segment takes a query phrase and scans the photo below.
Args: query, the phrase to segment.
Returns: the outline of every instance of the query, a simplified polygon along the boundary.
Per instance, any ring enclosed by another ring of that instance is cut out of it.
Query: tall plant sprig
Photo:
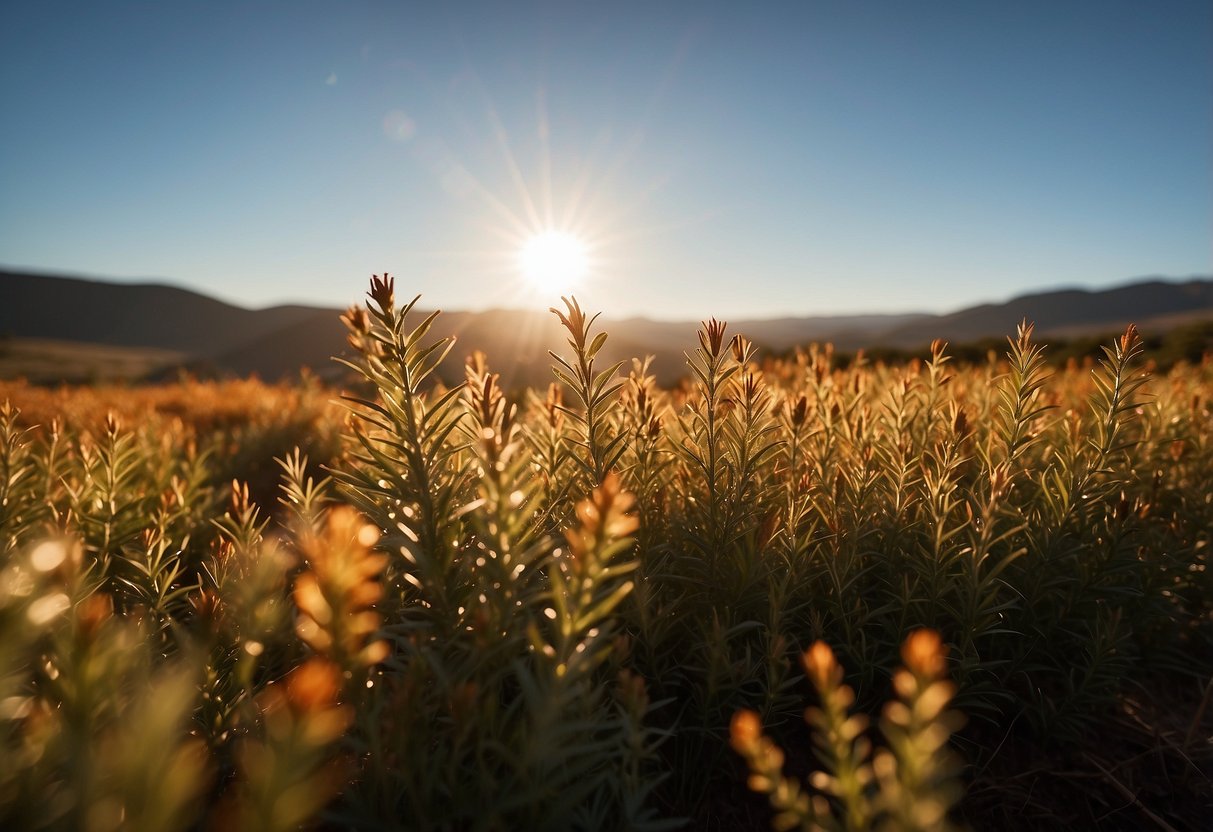
[[[865,715],[851,713],[856,695],[843,681],[844,673],[829,646],[819,640],[804,655],[801,662],[820,699],[822,706],[808,709],[804,717],[813,730],[813,741],[821,769],[809,776],[810,789],[783,773],[784,753],[763,731],[758,714],[743,709],[735,714],[730,727],[731,747],[744,758],[749,770],[748,787],[765,796],[776,813],[770,825],[776,830],[798,829],[814,832],[860,832],[864,830],[952,830],[949,812],[961,794],[958,760],[948,747],[951,734],[963,724],[963,717],[947,707],[956,689],[946,675],[946,650],[935,631],[919,630],[910,634],[901,648],[903,667],[892,675],[896,697],[886,704],[880,728],[887,744],[872,753]]]
[[[1016,338],[1008,340],[1010,347],[1006,355],[1010,369],[998,387],[998,426],[995,434],[1000,444],[998,460],[991,451],[987,454],[986,467],[990,470],[1002,460],[1009,466],[1015,464],[1031,447],[1042,439],[1042,433],[1031,431],[1034,421],[1053,407],[1040,402],[1040,393],[1050,378],[1046,365],[1043,348],[1032,341],[1034,325],[1024,320],[1018,325]]]
[[[534,389],[528,389],[530,418],[525,419],[520,426],[529,451],[531,471],[537,476],[539,490],[537,510],[544,528],[550,532],[555,530],[572,510],[566,497],[576,478],[564,473],[574,455],[565,416],[563,388],[559,382],[551,382],[542,398]]]
[[[466,516],[471,542],[465,564],[480,603],[472,617],[479,655],[486,657],[491,649],[511,651],[517,646],[508,635],[525,626],[521,619],[535,602],[540,580],[536,566],[550,548],[542,523],[536,520],[547,508],[542,498],[542,478],[529,475],[530,460],[521,437],[517,406],[508,400],[498,384],[498,375],[489,371],[485,356],[477,351],[467,360],[464,404],[469,414],[460,427],[468,437],[468,451],[475,458],[477,509]]]
[[[95,443],[82,439],[77,449],[77,471],[71,485],[66,486],[72,510],[85,544],[85,550],[97,565],[100,574],[112,581],[111,561],[119,555],[123,546],[136,540],[144,528],[144,522],[156,497],[148,470],[153,465],[149,455],[141,454],[135,435],[124,428],[118,417],[111,413],[106,416],[102,436]]]
[[[993,663],[980,657],[982,639],[1006,632],[1007,611],[1018,602],[1000,577],[1017,558],[1029,553],[1020,536],[1027,526],[1012,500],[1012,488],[1031,456],[1031,450],[1044,440],[1044,432],[1037,423],[1054,405],[1042,401],[1041,392],[1051,376],[1046,367],[1043,347],[1033,342],[1033,325],[1025,320],[1018,325],[1015,338],[1008,338],[1007,371],[996,386],[996,426],[976,448],[981,464],[981,473],[965,507],[969,514],[964,533],[967,540],[954,610],[960,658],[958,677],[964,681],[965,692],[975,700],[993,700],[1006,694],[992,672]]]
[[[911,429],[915,438],[916,448],[921,452],[927,451],[934,443],[940,433],[946,431],[946,425],[939,416],[947,398],[947,388],[955,376],[948,372],[947,364],[951,362],[951,357],[946,354],[947,342],[942,339],[934,339],[930,345],[930,358],[925,365],[925,382],[920,389],[920,407]]]
[[[926,621],[934,626],[940,626],[950,598],[957,589],[957,561],[967,550],[964,546],[964,533],[971,523],[972,515],[961,486],[962,473],[968,458],[968,424],[964,413],[954,402],[950,404],[951,416],[951,430],[922,455],[920,482],[924,497],[920,511],[926,539],[915,551],[918,557],[914,562],[919,571],[921,600],[926,609]]]
[[[602,649],[590,649],[602,643],[603,626],[612,612],[633,589],[633,580],[620,580],[638,567],[637,560],[622,558],[634,545],[632,534],[638,526],[637,518],[631,513],[635,497],[622,489],[617,475],[613,474],[576,508],[579,526],[566,530],[567,551],[555,555],[549,574],[551,606],[544,615],[553,622],[550,640],[536,643],[540,653],[556,662],[556,674],[559,678],[583,662],[597,663],[606,652]]]
[[[34,527],[39,519],[35,509],[39,503],[35,482],[37,467],[28,430],[22,429],[16,424],[21,411],[6,400],[0,407],[0,554],[5,554],[19,546],[24,531]]]
[[[1103,346],[1105,357],[1091,375],[1094,391],[1089,400],[1090,428],[1080,423],[1078,414],[1070,414],[1068,441],[1056,443],[1060,452],[1040,478],[1042,492],[1050,509],[1054,535],[1061,533],[1074,516],[1084,517],[1088,506],[1097,504],[1120,486],[1124,477],[1115,473],[1114,463],[1136,443],[1125,438],[1127,428],[1142,403],[1135,396],[1149,380],[1149,375],[1137,368],[1136,363],[1144,349],[1136,326],[1131,324],[1111,347]]]
[[[810,438],[807,458],[812,466],[813,479],[819,487],[827,487],[835,479],[839,453],[839,424],[842,413],[841,398],[835,382],[835,373],[832,366],[833,348],[829,343],[823,347],[813,344],[810,348],[805,376],[807,393],[815,428]]]
[[[881,828],[904,830],[933,830],[947,832],[956,828],[947,815],[964,792],[960,779],[961,761],[949,748],[949,737],[964,724],[963,715],[947,707],[957,690],[947,675],[947,650],[936,632],[919,629],[908,636],[901,649],[903,666],[892,675],[896,697],[884,707],[880,728],[888,745],[874,753],[872,767],[879,789],[878,805],[885,815]]]
[[[670,463],[669,454],[663,446],[664,405],[659,402],[654,376],[650,374],[651,355],[643,361],[634,359],[624,399],[624,423],[631,439],[621,474],[627,486],[636,496],[641,518],[640,538],[643,546],[647,538],[651,539],[660,525],[658,516],[667,479],[666,471]]]
[[[1133,447],[1135,441],[1125,438],[1126,427],[1142,404],[1135,396],[1149,379],[1149,374],[1136,368],[1136,363],[1145,348],[1135,325],[1130,324],[1120,338],[1110,347],[1102,347],[1105,356],[1100,369],[1091,376],[1096,389],[1091,399],[1091,408],[1096,419],[1094,435],[1087,441],[1093,453],[1088,472],[1091,477],[1106,472],[1113,457]]]
[[[286,594],[287,572],[294,565],[286,552],[264,534],[271,520],[261,517],[260,508],[251,501],[247,485],[232,482],[229,508],[222,517],[211,521],[218,535],[202,565],[203,588],[191,600],[200,626],[206,633],[210,651],[204,670],[202,707],[198,717],[208,741],[214,748],[224,748],[255,719],[251,701],[287,648],[285,633],[289,604]]]
[[[451,438],[466,412],[457,404],[462,384],[447,390],[427,390],[427,382],[454,345],[453,336],[423,343],[439,312],[431,313],[411,328],[408,319],[420,296],[397,309],[393,278],[373,276],[366,309],[352,309],[342,318],[350,332],[349,343],[359,352],[355,361],[340,360],[373,386],[377,399],[343,395],[353,415],[351,459],[354,464],[332,471],[349,498],[380,527],[388,532],[383,541],[384,548],[400,551],[409,563],[403,569],[409,583],[420,592],[438,620],[453,624],[458,604],[454,592],[458,530],[455,517],[469,478],[465,468],[454,463],[463,445]]]
[[[693,355],[687,355],[687,366],[691,369],[698,394],[689,404],[689,424],[684,427],[682,443],[677,446],[687,464],[687,489],[694,492],[700,484],[703,491],[697,499],[691,494],[691,503],[700,515],[700,529],[694,530],[691,539],[714,561],[720,556],[726,534],[725,521],[725,435],[723,421],[729,380],[740,370],[724,340],[727,323],[713,318],[703,324],[697,334],[700,345]]]
[[[582,454],[573,457],[589,479],[592,488],[604,483],[608,472],[614,469],[626,449],[627,432],[612,427],[610,416],[612,404],[626,381],[617,375],[624,362],[620,361],[603,370],[598,370],[595,365],[597,356],[607,340],[608,334],[605,330],[590,338],[590,332],[600,312],[588,318],[575,298],[561,298],[567,310],[550,309],[570,335],[567,341],[574,354],[569,360],[553,351],[548,352],[558,365],[552,368],[556,377],[573,391],[581,406],[580,410],[560,406],[562,411],[570,417],[580,430],[580,437],[574,441],[582,450]]]
[[[802,574],[816,520],[811,511],[811,499],[808,494],[810,479],[810,468],[804,459],[805,438],[812,434],[813,428],[808,424],[809,404],[806,396],[802,392],[794,397],[788,394],[780,411],[782,426],[781,434],[786,437],[780,457],[780,463],[784,470],[782,519],[783,533],[777,538],[784,558],[793,576]]]
[[[546,570],[550,587],[543,611],[527,628],[532,660],[515,664],[526,722],[523,735],[514,742],[511,756],[521,787],[537,798],[509,824],[517,828],[570,828],[569,818],[605,788],[618,788],[618,778],[626,773],[629,754],[611,759],[621,748],[618,735],[632,729],[626,720],[620,721],[603,696],[603,685],[595,678],[614,648],[617,625],[614,612],[635,587],[630,576],[639,564],[628,556],[635,545],[631,535],[639,523],[631,511],[635,498],[621,488],[618,475],[613,472],[576,507],[577,524],[564,532],[568,548],[554,550]],[[589,828],[601,828],[603,821],[584,824]]]
[[[1018,646],[1014,667],[1031,681],[1027,692],[1029,717],[1051,735],[1076,737],[1089,728],[1091,719],[1123,683],[1126,656],[1135,627],[1122,613],[1137,608],[1145,569],[1130,535],[1133,520],[1119,492],[1134,485],[1130,453],[1136,442],[1128,430],[1143,402],[1139,394],[1149,377],[1135,365],[1143,349],[1136,327],[1131,324],[1112,346],[1104,348],[1105,357],[1090,375],[1093,390],[1086,419],[1073,409],[1059,425],[1049,461],[1037,475],[1039,499],[1031,511],[1027,534],[1034,557],[1021,560],[1031,566],[1016,582],[1023,598],[1020,630],[1032,635]]]
[[[913,403],[918,395],[918,377],[916,373],[905,372],[890,381],[886,398],[882,405],[879,417],[884,429],[877,433],[878,440],[875,449],[884,461],[882,468],[885,480],[887,512],[886,521],[890,530],[901,527],[922,497],[921,478],[921,451],[915,448],[909,437],[909,426],[914,416]]]
[[[741,371],[733,377],[729,392],[733,405],[725,423],[729,465],[731,469],[730,524],[746,530],[764,516],[767,503],[775,498],[775,485],[763,476],[767,464],[786,442],[779,434],[779,425],[774,416],[771,393],[761,374],[750,367],[757,351],[751,341],[738,334],[731,341],[733,357]]]
[[[767,580],[776,577],[772,571],[775,560],[769,556],[772,541],[781,526],[781,490],[768,471],[785,443],[780,434],[768,385],[753,363],[756,349],[748,339],[738,333],[730,342],[733,359],[741,370],[732,377],[728,390],[730,406],[724,422],[725,456],[727,474],[724,523],[728,533],[721,541],[730,554],[732,573],[725,578],[733,597],[725,596],[729,605],[741,607],[743,599],[757,603],[759,609],[768,601],[774,631],[780,629],[785,593]]]
[[[320,524],[333,499],[331,492],[333,478],[326,476],[318,480],[308,473],[309,459],[297,445],[290,455],[274,459],[282,471],[280,504],[286,508],[302,528]]]

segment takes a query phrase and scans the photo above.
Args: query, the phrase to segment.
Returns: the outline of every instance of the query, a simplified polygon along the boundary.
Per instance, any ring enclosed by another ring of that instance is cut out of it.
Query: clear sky
[[[1137,276],[1209,274],[1213,265],[1213,3],[1194,2],[953,2],[641,3],[73,2],[7,0],[0,11],[0,264],[126,279],[166,279],[252,306],[287,300],[343,305],[359,300],[371,272],[391,271],[400,288],[446,308],[549,305],[558,287],[535,288],[520,279],[519,252],[531,234],[557,227],[583,240],[590,266],[577,294],[592,309],[662,318],[766,316],[864,311],[944,310],[1052,285],[1113,285]]]

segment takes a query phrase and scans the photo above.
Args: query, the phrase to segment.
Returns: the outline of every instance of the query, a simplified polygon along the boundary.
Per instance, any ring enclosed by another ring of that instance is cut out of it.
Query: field
[[[48,383],[66,382],[79,383],[131,380],[143,377],[163,367],[180,363],[186,356],[173,351],[148,348],[114,346],[35,338],[0,337],[0,379],[21,377],[33,382]]]
[[[554,366],[549,389],[502,390],[488,356],[468,356],[462,387],[436,382],[438,362],[459,360],[438,316],[413,315],[386,277],[344,319],[355,356],[347,389],[243,381],[55,389],[0,382],[0,821],[0,828],[25,829],[665,829],[1201,828],[1213,811],[1213,638],[1213,360],[1181,361],[1155,373],[1134,327],[1106,345],[1103,358],[1051,369],[1027,324],[990,358],[960,365],[938,341],[925,362],[837,361],[828,346],[761,361],[750,342],[713,319],[689,337],[686,381],[661,390],[643,361],[611,367],[598,358],[607,337],[573,301],[554,311],[569,334],[566,350],[533,358]]]

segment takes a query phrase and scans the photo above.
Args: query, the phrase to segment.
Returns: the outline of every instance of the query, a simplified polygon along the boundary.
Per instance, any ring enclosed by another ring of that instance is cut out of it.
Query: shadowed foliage
[[[518,390],[503,384],[491,353],[453,362],[445,317],[401,300],[388,276],[374,278],[367,303],[344,313],[346,387],[189,382],[167,388],[44,389],[11,382],[0,389],[0,827],[28,829],[699,829],[1170,828],[1199,827],[1213,797],[1213,579],[1208,568],[1213,505],[1213,363],[1206,356],[1151,374],[1149,348],[1132,325],[1102,347],[1099,360],[1055,368],[1027,322],[986,358],[958,365],[941,339],[910,361],[838,360],[831,346],[796,349],[782,360],[760,359],[754,343],[714,318],[689,335],[682,382],[661,387],[647,360],[621,362],[609,331],[570,297],[551,317],[564,338],[550,353],[550,385]]]

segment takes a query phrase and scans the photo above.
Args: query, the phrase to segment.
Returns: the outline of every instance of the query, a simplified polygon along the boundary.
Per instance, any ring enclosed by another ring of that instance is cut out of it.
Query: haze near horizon
[[[432,308],[545,307],[569,290],[608,315],[680,318],[948,310],[1058,286],[1109,286],[1147,275],[1185,276],[1211,273],[1213,12],[1206,3],[1173,2],[1151,7],[1114,2],[1002,6],[811,3],[745,8],[721,5],[462,4],[430,6],[291,4],[31,5],[6,9],[0,40],[0,263],[15,268],[177,284],[252,308],[288,301],[341,306],[362,295],[367,274],[388,271]]]

